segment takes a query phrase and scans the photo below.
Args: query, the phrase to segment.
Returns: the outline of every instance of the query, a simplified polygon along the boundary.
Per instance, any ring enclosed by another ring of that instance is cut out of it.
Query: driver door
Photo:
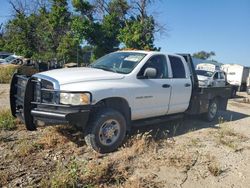
[[[165,115],[167,114],[169,106],[171,90],[171,80],[168,76],[168,71],[169,67],[165,55],[154,55],[147,61],[140,71],[137,76],[136,84],[138,87],[131,92],[133,99],[132,116],[132,120],[140,119],[158,116]],[[143,77],[144,71],[145,73],[146,68],[156,68],[156,78],[147,78]]]

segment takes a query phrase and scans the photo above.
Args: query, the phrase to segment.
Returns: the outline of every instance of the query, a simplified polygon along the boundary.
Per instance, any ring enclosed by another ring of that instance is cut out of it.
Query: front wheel
[[[101,109],[101,110],[92,116],[90,121],[85,131],[85,140],[88,146],[92,147],[94,150],[100,153],[106,153],[111,152],[117,149],[122,143],[125,137],[126,131],[126,121],[123,115],[119,112],[115,110],[111,109]]]
[[[218,103],[216,99],[212,99],[214,100],[211,100],[209,104],[208,111],[206,114],[204,114],[205,119],[209,122],[213,121],[217,116],[218,110]]]

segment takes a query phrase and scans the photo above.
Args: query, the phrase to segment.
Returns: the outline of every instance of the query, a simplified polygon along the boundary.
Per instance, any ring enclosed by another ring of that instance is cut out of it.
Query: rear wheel
[[[95,151],[102,153],[106,153],[111,152],[117,149],[122,143],[125,137],[126,131],[126,121],[123,115],[119,112],[115,110],[111,109],[101,109],[101,110],[92,116],[90,121],[85,131],[85,140],[88,146],[92,147]]]
[[[218,103],[216,99],[212,99],[214,100],[211,100],[209,104],[208,111],[206,114],[204,114],[206,120],[210,122],[214,120],[217,116],[218,110]]]

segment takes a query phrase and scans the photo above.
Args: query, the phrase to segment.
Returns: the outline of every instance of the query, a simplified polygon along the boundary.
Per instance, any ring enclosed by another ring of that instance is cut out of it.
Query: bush
[[[3,83],[1,84],[6,83],[10,83],[12,76],[16,70],[17,70],[19,66],[15,65],[0,65],[0,84]]]
[[[0,110],[0,130],[12,130],[16,128],[16,121],[14,117],[12,115],[10,111],[11,110],[4,109],[6,110]]]

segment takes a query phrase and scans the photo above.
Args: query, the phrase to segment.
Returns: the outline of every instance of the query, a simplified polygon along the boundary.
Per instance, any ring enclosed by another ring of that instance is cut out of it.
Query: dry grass
[[[216,176],[216,177],[223,173],[224,171],[219,164],[219,163],[216,158],[215,156],[208,155],[206,156],[209,162],[207,167],[209,172],[214,176]]]
[[[190,145],[194,147],[200,147],[201,146],[200,142],[201,142],[199,138],[192,138],[190,141]]]
[[[213,163],[209,165],[208,164],[208,169],[210,173],[214,176],[219,176],[223,171],[219,166],[217,163]]]
[[[147,176],[142,178],[143,177],[135,177],[137,178],[130,179],[123,184],[122,187],[125,188],[155,188],[164,187],[165,183],[163,182],[161,182],[156,180],[156,176],[152,175],[151,176]]]
[[[58,132],[57,127],[49,127],[47,128],[46,129],[46,133],[41,136],[36,142],[36,144],[41,145],[44,149],[55,148],[55,147],[60,145],[62,146],[69,141],[62,135]]]
[[[0,83],[10,83],[10,81],[12,77],[12,76],[16,70],[17,70],[19,66],[15,65],[1,65],[0,68]]]
[[[243,98],[243,103],[250,103],[250,99],[248,98]]]
[[[187,151],[184,151],[180,149],[179,151],[173,151],[168,157],[166,162],[169,166],[173,166],[179,168],[184,168],[185,170],[189,170],[191,166],[193,166],[194,162],[195,164],[197,159],[197,154],[186,150]]]
[[[18,157],[25,157],[29,155],[35,151],[36,149],[36,145],[33,144],[33,142],[27,139],[23,139],[21,140],[17,143],[17,147],[16,154]]]
[[[234,130],[227,127],[223,127],[221,128],[220,128],[216,135],[217,141],[217,143],[221,144],[230,148],[234,150],[235,151],[239,150],[239,146],[241,142],[246,140],[247,138],[247,137],[239,133],[236,133]]]
[[[16,129],[17,120],[16,122],[16,120],[12,115],[9,109],[4,109],[0,110],[0,130],[12,130]]]
[[[52,177],[46,182],[45,187],[73,187],[77,185],[81,187],[115,187],[119,186],[121,187],[125,186],[138,184],[139,185],[145,185],[145,181],[140,179],[135,181],[131,181],[130,180],[128,184],[129,177],[133,174],[134,166],[131,164],[134,164],[134,160],[138,157],[147,152],[152,152],[155,147],[155,142],[151,138],[150,134],[146,134],[148,133],[138,135],[130,139],[119,151],[115,153],[102,156],[97,154],[93,154],[93,158],[89,161],[77,159],[72,159],[69,163],[65,164],[59,163],[56,171],[52,173],[49,177]]]
[[[8,184],[8,181],[9,173],[4,171],[0,171],[0,187],[4,187],[3,186]]]
[[[5,84],[3,83],[7,84],[5,83],[10,83],[12,76],[17,70],[18,72],[18,73],[26,75],[31,76],[39,71],[37,70],[33,67],[29,66],[24,66],[9,64],[11,65],[1,65],[0,68],[0,83]]]
[[[40,187],[49,187],[53,188],[70,187],[76,187],[77,183],[77,178],[75,175],[78,169],[75,168],[70,166],[70,163],[69,166],[65,166],[61,163],[58,163],[57,167],[56,168],[55,172],[52,173],[49,181],[45,180],[42,181],[40,185]]]

